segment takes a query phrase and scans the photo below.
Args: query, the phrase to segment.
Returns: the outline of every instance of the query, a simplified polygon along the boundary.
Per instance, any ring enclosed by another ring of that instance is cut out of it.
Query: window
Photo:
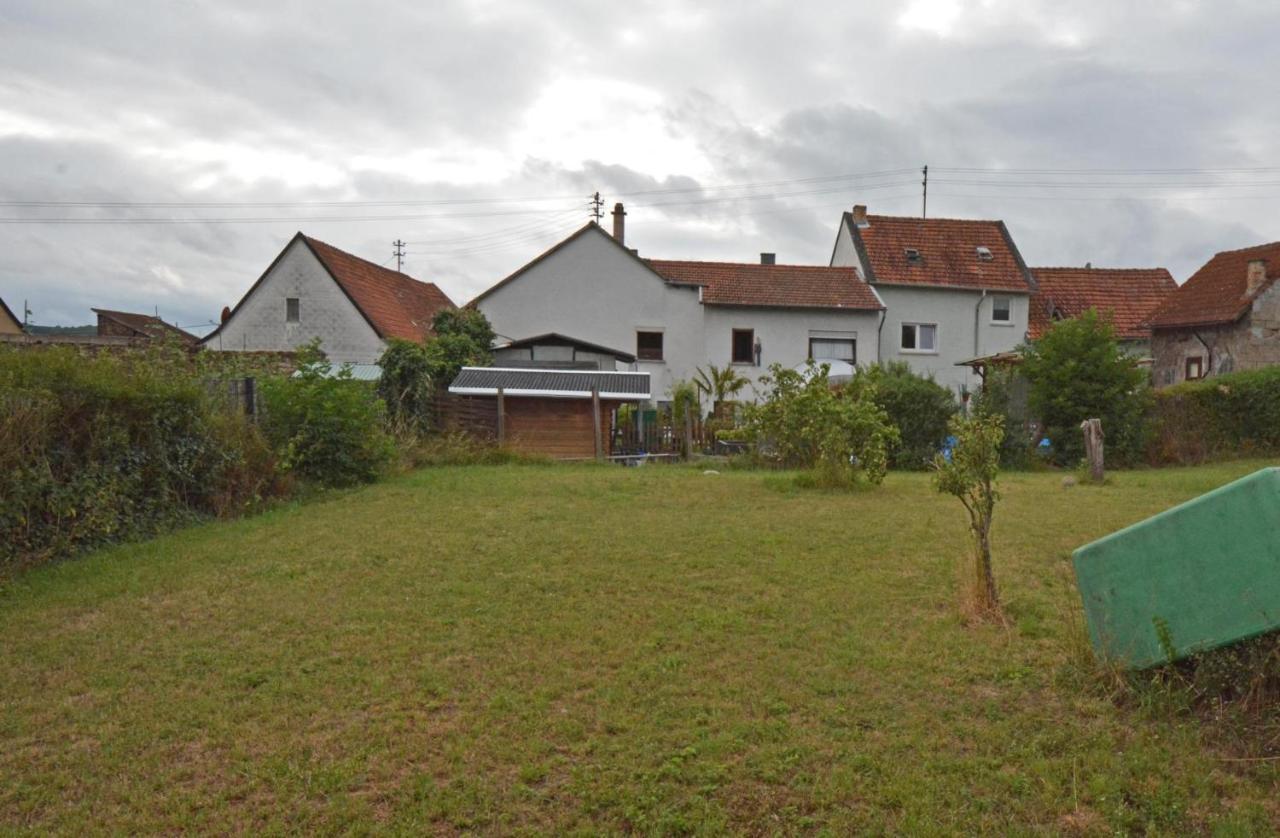
[[[856,363],[856,340],[852,338],[811,338],[809,340],[809,358],[817,362],[843,361],[852,365]]]
[[[1011,298],[1006,296],[995,296],[992,300],[992,322],[999,323],[1011,323]]]
[[[1190,380],[1199,379],[1204,377],[1204,368],[1203,359],[1200,355],[1186,358],[1185,367],[1185,379]]]
[[[985,246],[977,246],[975,250],[977,258],[981,261],[993,261],[993,255],[991,250]]]
[[[929,353],[937,353],[937,324],[909,323],[902,324],[901,349],[906,352]]]
[[[291,323],[296,323],[300,322],[300,302],[299,298],[286,298],[286,322]]]
[[[915,248],[905,248],[904,250],[906,258],[909,263],[919,263],[921,260],[921,254],[919,250]]]
[[[658,331],[637,331],[637,348],[636,355],[639,360],[654,361],[663,361],[663,333]]]
[[[746,364],[756,364],[753,329],[732,329],[731,363]]]

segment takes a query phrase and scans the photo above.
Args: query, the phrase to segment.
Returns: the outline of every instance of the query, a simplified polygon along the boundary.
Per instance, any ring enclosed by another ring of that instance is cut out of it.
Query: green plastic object
[[[1280,468],[1266,468],[1075,550],[1072,559],[1093,646],[1100,657],[1137,670],[1245,639],[1280,628]]]

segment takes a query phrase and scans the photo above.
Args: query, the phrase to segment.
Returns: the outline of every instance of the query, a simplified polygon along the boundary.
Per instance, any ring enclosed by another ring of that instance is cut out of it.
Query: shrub
[[[385,405],[367,384],[353,380],[349,369],[344,367],[335,372],[314,343],[298,351],[298,372],[291,377],[266,378],[262,386],[264,411],[263,430],[279,454],[281,466],[287,471],[324,486],[344,486],[374,480],[388,464],[394,452],[391,440],[384,429]]]
[[[483,313],[477,309],[444,309],[437,313],[433,321],[434,335],[426,341],[425,348],[429,366],[428,373],[436,387],[448,387],[463,366],[486,366],[492,362],[492,345],[495,335],[489,322]]]
[[[960,409],[952,391],[938,384],[931,378],[915,374],[907,363],[894,362],[859,369],[854,378],[855,382],[861,379],[874,384],[874,399],[898,429],[901,441],[890,451],[889,466],[898,469],[922,470],[928,467],[933,457],[942,447],[948,434],[948,421]]]
[[[774,363],[760,382],[770,392],[765,402],[746,407],[747,432],[756,438],[759,447],[782,465],[812,469],[819,473],[818,483],[832,486],[848,485],[860,478],[874,484],[882,482],[887,467],[888,451],[898,441],[898,433],[885,412],[875,401],[875,385],[866,379],[835,390],[830,386],[826,367],[810,363],[803,374]]]
[[[1000,447],[1000,467],[1004,469],[1026,469],[1036,462],[1033,458],[1034,441],[1028,432],[1026,401],[1026,380],[1016,368],[988,368],[982,389],[974,401],[972,410],[975,414],[987,416],[998,416],[1002,419],[1005,430]]]
[[[453,466],[466,465],[498,465],[520,463],[550,463],[550,459],[522,454],[506,447],[502,447],[490,440],[482,440],[463,432],[449,432],[425,438],[407,452],[410,465],[417,467]]]
[[[1187,382],[1156,391],[1150,413],[1151,431],[1148,458],[1153,464],[1196,463],[1221,456],[1280,453],[1280,367],[1269,367],[1217,376],[1207,380]]]
[[[974,614],[983,618],[1002,620],[1002,610],[992,569],[990,531],[998,494],[995,485],[1004,430],[1003,418],[996,415],[977,415],[970,417],[957,416],[952,419],[950,431],[957,441],[948,455],[938,453],[934,458],[935,484],[938,491],[958,497],[967,512],[972,543],[972,566],[970,600]]]
[[[104,543],[145,535],[195,516],[240,514],[284,489],[276,479],[274,456],[257,429],[210,396],[203,380],[193,376],[189,357],[149,353],[85,356],[68,346],[44,349],[0,351],[0,563],[7,566],[63,556]]]
[[[1092,310],[1079,317],[1058,322],[1041,338],[1025,347],[1022,371],[1029,383],[1029,405],[1033,415],[1038,416],[1053,447],[1052,459],[1060,465],[1075,465],[1084,455],[1080,423],[1087,418],[1101,418],[1109,458],[1121,464],[1138,462],[1144,450],[1144,416],[1150,398],[1146,372],[1139,367],[1136,359],[1123,352],[1115,339],[1113,327]]]
[[[425,345],[392,338],[378,362],[381,372],[376,391],[385,404],[388,424],[394,433],[414,435],[430,430],[432,398],[431,363]]]

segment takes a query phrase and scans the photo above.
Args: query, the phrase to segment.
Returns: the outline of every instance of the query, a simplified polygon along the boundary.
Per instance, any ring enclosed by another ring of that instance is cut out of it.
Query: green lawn
[[[0,829],[143,831],[657,832],[881,832],[1266,831],[1280,822],[1280,764],[1232,762],[1209,746],[1198,722],[1113,703],[1079,665],[1083,630],[1068,559],[1071,548],[1263,466],[1257,461],[1204,468],[1114,474],[1109,486],[1064,488],[1056,475],[1007,475],[995,529],[995,567],[1015,625],[1009,629],[962,626],[955,606],[956,564],[966,548],[961,505],[933,493],[926,475],[891,474],[881,490],[849,495],[794,490],[784,476],[665,467],[525,466],[426,470],[363,490],[233,523],[215,523],[26,573],[0,593]]]

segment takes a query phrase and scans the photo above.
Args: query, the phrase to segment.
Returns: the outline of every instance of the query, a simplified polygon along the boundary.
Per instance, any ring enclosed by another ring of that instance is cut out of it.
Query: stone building
[[[1157,309],[1151,320],[1152,331],[1153,379],[1157,387],[1280,363],[1280,291],[1275,281],[1280,274],[1280,241],[1239,250],[1220,252],[1204,265]]]
[[[195,336],[152,315],[93,308],[92,311],[97,315],[97,337],[119,337],[140,340],[173,339],[187,346],[194,346],[200,340]]]

